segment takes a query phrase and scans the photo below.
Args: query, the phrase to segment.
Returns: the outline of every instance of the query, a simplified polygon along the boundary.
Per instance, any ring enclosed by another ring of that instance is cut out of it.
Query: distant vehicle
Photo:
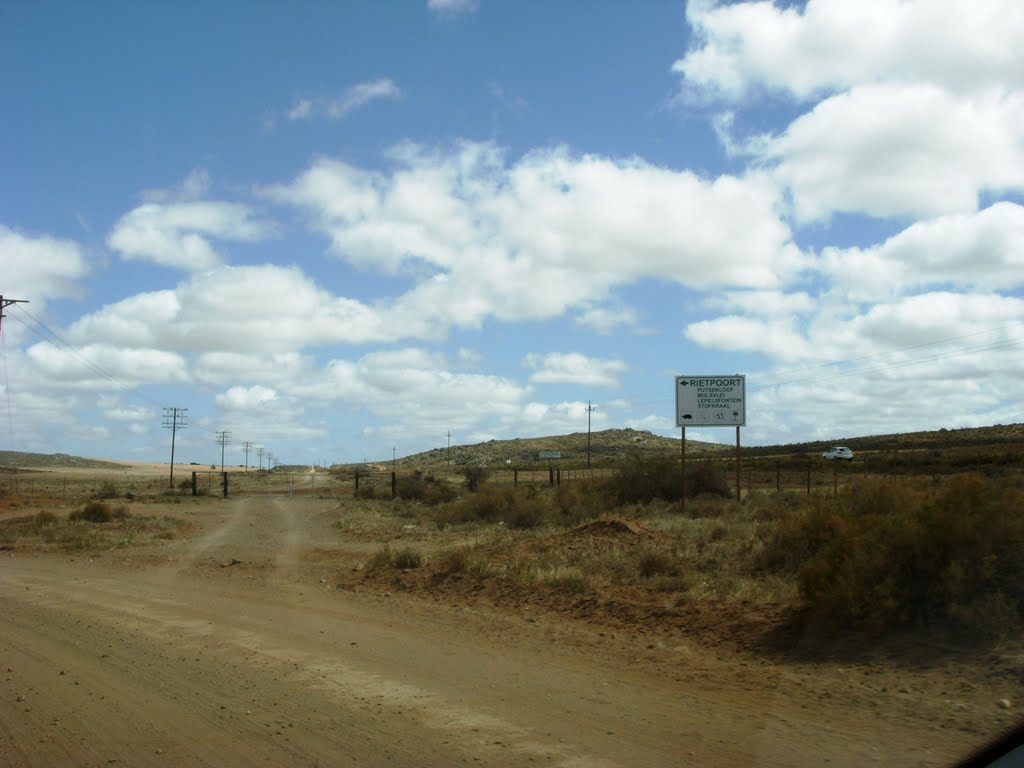
[[[821,454],[823,459],[830,460],[840,460],[853,461],[853,453],[848,447],[835,446],[829,448]]]

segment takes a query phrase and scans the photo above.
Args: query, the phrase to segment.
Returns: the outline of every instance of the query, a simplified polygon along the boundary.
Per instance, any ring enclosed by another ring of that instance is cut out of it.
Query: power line
[[[84,356],[68,342],[44,323],[22,307],[17,307],[19,313],[27,315],[32,321],[32,325],[16,315],[10,315],[11,319],[16,320],[33,333],[56,349],[72,358],[99,376],[106,379],[128,393],[152,405],[159,407],[159,403],[141,393],[137,388],[124,383],[112,374]]]

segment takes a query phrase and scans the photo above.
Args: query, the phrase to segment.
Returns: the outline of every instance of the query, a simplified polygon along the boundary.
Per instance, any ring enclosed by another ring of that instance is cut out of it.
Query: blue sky
[[[361,461],[462,442],[585,431],[591,401],[594,428],[631,427],[676,436],[672,382],[676,374],[747,374],[746,443],[755,444],[1024,421],[1020,395],[1024,333],[1024,6],[1014,0],[810,0],[806,3],[397,1],[385,3],[4,3],[0,12],[0,295],[32,302],[6,309],[0,446],[20,450],[160,461],[170,452],[163,407],[189,409],[176,457],[205,462],[219,457],[214,433],[229,429],[235,460],[246,440],[289,463]],[[688,437],[731,442],[729,430],[689,430]]]

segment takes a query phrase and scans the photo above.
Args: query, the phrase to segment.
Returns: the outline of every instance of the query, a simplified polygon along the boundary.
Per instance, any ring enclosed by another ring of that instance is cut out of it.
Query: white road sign
[[[742,426],[745,422],[745,376],[737,374],[717,376],[676,376],[676,422],[679,427]]]

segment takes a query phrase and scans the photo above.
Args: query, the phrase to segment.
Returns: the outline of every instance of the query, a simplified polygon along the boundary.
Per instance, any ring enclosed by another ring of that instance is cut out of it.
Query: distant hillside
[[[1024,443],[1024,424],[997,425],[985,427],[950,429],[868,436],[837,438],[830,440],[767,446],[743,447],[744,455],[764,455],[820,452],[831,445],[843,445],[857,451],[882,451],[949,448],[972,446]]]
[[[471,445],[453,445],[451,449],[439,448],[397,459],[398,468],[427,470],[446,466],[450,462],[452,467],[485,464],[491,466],[506,465],[509,461],[515,467],[547,466],[548,460],[539,458],[540,452],[556,452],[562,454],[558,462],[561,467],[586,467],[588,437],[586,431],[567,435],[489,441]],[[594,465],[602,466],[633,456],[678,456],[680,449],[680,440],[631,429],[612,429],[591,433],[591,460]],[[687,440],[687,451],[693,455],[724,451],[729,447],[718,444]],[[390,468],[391,462],[377,462],[381,469]]]
[[[119,469],[126,468],[113,462],[82,458],[61,453],[53,454],[44,454],[9,451],[0,451],[0,468],[9,469],[37,469],[60,468],[88,468]]]
[[[440,448],[396,459],[398,468],[427,470],[444,467],[449,463],[454,468],[470,465],[502,466],[509,462],[517,468],[547,466],[548,460],[539,458],[540,452],[557,452],[561,454],[558,464],[563,467],[585,467],[587,456],[587,432],[566,435],[491,441],[472,445],[453,445],[450,450]],[[743,456],[787,455],[820,452],[831,445],[845,445],[856,451],[880,451],[949,448],[977,445],[1024,443],[1024,424],[995,426],[854,437],[842,437],[826,440],[787,444],[742,447]],[[613,429],[591,433],[591,459],[594,466],[609,466],[632,456],[677,458],[680,449],[679,440],[633,429]],[[733,445],[687,440],[688,456],[732,453]],[[373,463],[378,470],[390,469],[391,461]]]

